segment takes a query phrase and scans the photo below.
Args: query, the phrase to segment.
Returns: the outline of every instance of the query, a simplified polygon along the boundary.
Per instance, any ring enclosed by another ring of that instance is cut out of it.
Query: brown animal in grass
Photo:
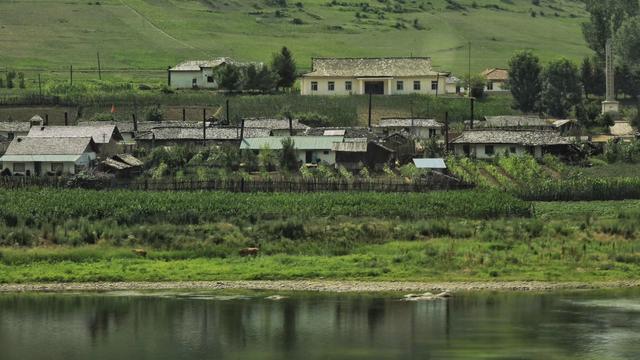
[[[146,257],[147,255],[147,251],[143,249],[133,249],[132,252],[136,255],[140,256],[141,257]]]
[[[258,252],[259,252],[259,248],[255,247],[247,247],[249,248],[244,248],[239,251],[240,256],[246,257],[247,256],[257,256]]]

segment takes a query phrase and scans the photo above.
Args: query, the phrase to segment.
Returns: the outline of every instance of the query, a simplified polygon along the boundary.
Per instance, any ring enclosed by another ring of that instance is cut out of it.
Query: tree
[[[231,91],[240,89],[241,83],[241,75],[240,71],[238,67],[230,64],[225,64],[218,73],[220,88]]]
[[[640,6],[637,0],[586,0],[586,9],[590,15],[590,21],[582,25],[582,29],[583,35],[588,45],[596,54],[600,61],[604,61],[605,57],[605,48],[607,40],[619,29],[626,18],[635,16],[640,14]]]
[[[586,57],[584,58],[580,68],[580,78],[583,85],[584,93],[588,95],[589,94],[597,96],[603,96],[605,92],[605,81],[604,64],[602,63],[595,57]]]
[[[295,144],[294,140],[289,137],[282,139],[281,143],[282,145],[282,149],[280,155],[280,162],[281,168],[292,171],[298,169],[298,162],[295,149]]]
[[[631,97],[637,97],[640,93],[639,85],[640,85],[639,73],[632,71],[628,65],[624,64],[615,67],[615,86],[616,92],[621,92]]]
[[[464,84],[465,88],[470,89],[470,95],[475,98],[480,99],[484,97],[484,91],[486,84],[486,79],[479,74],[475,74],[470,77],[471,78],[467,77]]]
[[[509,79],[510,89],[514,99],[516,107],[525,113],[535,111],[539,106],[541,87],[541,77],[542,67],[540,64],[539,58],[529,51],[522,51],[515,54],[509,61]]]
[[[577,66],[568,60],[563,58],[563,59],[552,61],[543,72],[542,99],[542,106],[549,115],[560,118],[566,118],[573,107],[581,103],[582,97],[582,91]]]
[[[291,88],[295,82],[296,78],[296,64],[292,54],[287,47],[282,47],[281,52],[275,55],[272,62],[272,67],[278,76],[277,87],[280,88]]]
[[[594,68],[591,61],[590,57],[585,57],[581,63],[580,72],[580,76],[584,91],[585,95],[593,94],[594,84]]]

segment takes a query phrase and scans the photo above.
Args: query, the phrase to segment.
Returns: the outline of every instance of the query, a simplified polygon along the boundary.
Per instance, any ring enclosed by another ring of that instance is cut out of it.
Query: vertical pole
[[[202,122],[203,128],[203,146],[206,145],[206,108],[203,108],[203,124]]]
[[[372,127],[372,94],[370,91],[369,95],[368,114],[368,127],[370,131]]]
[[[101,65],[99,52],[97,52],[97,60],[98,70],[99,80],[103,79],[101,77]]]
[[[45,114],[45,124],[43,125],[48,126],[49,122],[49,119],[48,114]]]
[[[185,122],[186,120],[186,109],[184,108],[182,108],[182,121]]]
[[[42,96],[43,96],[42,92],[41,75],[42,74],[38,73],[38,83],[39,91],[39,95],[42,101]]]
[[[436,84],[437,82],[436,88],[436,92],[435,96],[437,97],[439,93],[439,80],[440,74],[441,73],[437,72],[437,79]]]
[[[474,116],[475,118],[474,109],[474,104],[475,98],[471,97],[470,100],[470,128],[473,129],[474,127]]]
[[[241,143],[244,138],[244,128],[245,120],[243,119],[241,119],[240,137],[240,139]]]
[[[167,68],[167,83],[168,87],[171,87],[171,70],[170,72],[171,67],[169,65]]]
[[[469,41],[468,46],[468,78],[467,87],[466,92],[467,90],[467,96],[470,97],[471,95],[470,96],[471,90],[470,92],[471,86],[471,41]]]
[[[136,115],[134,112],[132,115],[133,125],[134,134],[135,133],[137,133],[138,129]]]
[[[230,124],[230,120],[229,115],[230,117],[229,103],[229,99],[226,99],[226,107],[225,105],[226,113],[226,117],[225,119],[227,124]]]
[[[445,139],[445,153],[448,153],[449,149],[449,123],[448,112],[449,111],[445,112],[445,119],[444,123],[445,123],[444,129],[445,135],[444,133]]]
[[[68,112],[64,112],[64,125],[67,126],[68,126]]]
[[[71,64],[70,67],[70,85],[73,86],[73,68]]]

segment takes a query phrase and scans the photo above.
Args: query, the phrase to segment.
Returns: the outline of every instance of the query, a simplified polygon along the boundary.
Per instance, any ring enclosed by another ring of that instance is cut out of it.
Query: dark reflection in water
[[[269,294],[254,292],[239,295],[226,292],[67,294],[0,294],[0,359],[340,359],[442,359],[512,359],[640,359],[640,291],[609,291],[554,294],[467,294],[431,302],[404,302],[393,296],[372,295],[294,294],[289,299],[274,301],[265,299]]]

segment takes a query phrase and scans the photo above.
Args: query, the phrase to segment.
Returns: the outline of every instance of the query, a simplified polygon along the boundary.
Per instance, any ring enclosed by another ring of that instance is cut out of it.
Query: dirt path
[[[233,289],[240,289],[281,291],[340,292],[423,292],[448,291],[452,292],[475,291],[545,291],[564,290],[629,288],[640,287],[640,280],[600,282],[543,282],[537,281],[473,282],[387,282],[308,280],[284,280],[282,281],[206,281],[184,282],[109,282],[75,283],[25,284],[0,284],[0,292],[43,292],[141,290],[194,289],[208,289],[212,290]]]

